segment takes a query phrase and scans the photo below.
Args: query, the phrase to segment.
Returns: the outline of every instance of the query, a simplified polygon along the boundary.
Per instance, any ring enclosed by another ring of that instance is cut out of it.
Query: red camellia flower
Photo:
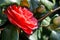
[[[31,12],[26,8],[25,7],[23,8],[20,6],[13,5],[9,6],[5,11],[5,15],[6,14],[10,22],[15,25],[22,29],[25,33],[30,34],[34,33],[33,32],[33,29],[34,31],[37,27],[38,29],[37,23],[37,19],[33,17],[33,13]]]

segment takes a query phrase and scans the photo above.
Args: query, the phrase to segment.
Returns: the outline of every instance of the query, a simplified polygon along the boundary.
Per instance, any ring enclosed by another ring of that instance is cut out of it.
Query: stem
[[[59,7],[55,9],[50,11],[44,16],[37,21],[42,21],[44,19],[48,16],[55,12],[56,11],[60,9],[60,7]]]
[[[1,28],[0,31],[4,30],[4,28]]]

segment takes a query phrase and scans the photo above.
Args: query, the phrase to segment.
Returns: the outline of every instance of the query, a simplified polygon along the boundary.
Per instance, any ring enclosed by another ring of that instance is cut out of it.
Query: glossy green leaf
[[[32,11],[38,7],[39,5],[38,6],[39,2],[38,0],[30,0],[30,10]]]
[[[30,35],[29,39],[32,40],[40,40],[41,39],[41,35],[42,27],[41,27],[35,31],[32,35]]]
[[[49,37],[51,34],[51,30],[46,27],[43,27],[42,29],[42,33],[43,37],[44,35]]]
[[[60,6],[60,2],[59,0],[59,4]]]
[[[6,27],[2,32],[2,40],[19,40],[19,31],[18,33],[17,28],[11,25],[10,25],[6,26]]]
[[[40,2],[46,6],[48,10],[52,10],[55,4],[47,0],[41,0]]]
[[[46,17],[41,23],[42,26],[46,26],[50,25],[51,18],[50,17]]]
[[[7,18],[5,14],[3,13],[2,12],[1,7],[0,10],[0,26],[2,26],[7,20]]]
[[[12,3],[16,3],[20,5],[20,0],[0,0],[0,6],[1,6]]]
[[[50,38],[50,40],[60,40],[60,31],[52,31]]]

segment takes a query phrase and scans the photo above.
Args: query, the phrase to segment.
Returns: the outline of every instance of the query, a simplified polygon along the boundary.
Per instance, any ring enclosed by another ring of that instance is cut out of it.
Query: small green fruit
[[[53,19],[53,23],[58,26],[60,25],[60,16],[57,17]]]

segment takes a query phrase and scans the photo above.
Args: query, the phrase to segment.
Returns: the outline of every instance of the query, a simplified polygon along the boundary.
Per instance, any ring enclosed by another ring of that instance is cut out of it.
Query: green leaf
[[[41,0],[40,2],[45,5],[48,10],[52,10],[55,4],[47,0]]]
[[[0,26],[2,26],[7,20],[7,18],[5,14],[3,14],[1,8],[0,9]]]
[[[41,23],[42,26],[48,26],[50,24],[51,18],[50,17],[46,17]]]
[[[53,29],[50,37],[50,40],[60,40],[60,31],[55,31]]]
[[[41,27],[35,31],[32,35],[30,35],[29,39],[32,40],[40,40],[41,36],[42,27]]]
[[[31,40],[38,40],[37,35],[38,37],[37,32],[38,31],[34,32],[34,34],[33,34],[28,38]],[[39,34],[39,36],[40,36],[40,35]]]
[[[20,0],[0,0],[0,6],[3,5],[9,4],[12,3],[16,3],[20,5]]]
[[[2,40],[19,40],[19,31],[18,33],[17,28],[11,25],[10,25],[6,26],[6,27],[2,32]]]
[[[49,37],[51,34],[51,30],[46,27],[43,27],[42,29],[42,33],[43,37],[44,35]]]
[[[32,11],[38,7],[39,5],[38,6],[39,2],[38,0],[30,0],[30,10]]]
[[[52,0],[55,5],[57,3],[55,1],[57,0]]]
[[[60,5],[60,0],[59,2],[59,7]]]

